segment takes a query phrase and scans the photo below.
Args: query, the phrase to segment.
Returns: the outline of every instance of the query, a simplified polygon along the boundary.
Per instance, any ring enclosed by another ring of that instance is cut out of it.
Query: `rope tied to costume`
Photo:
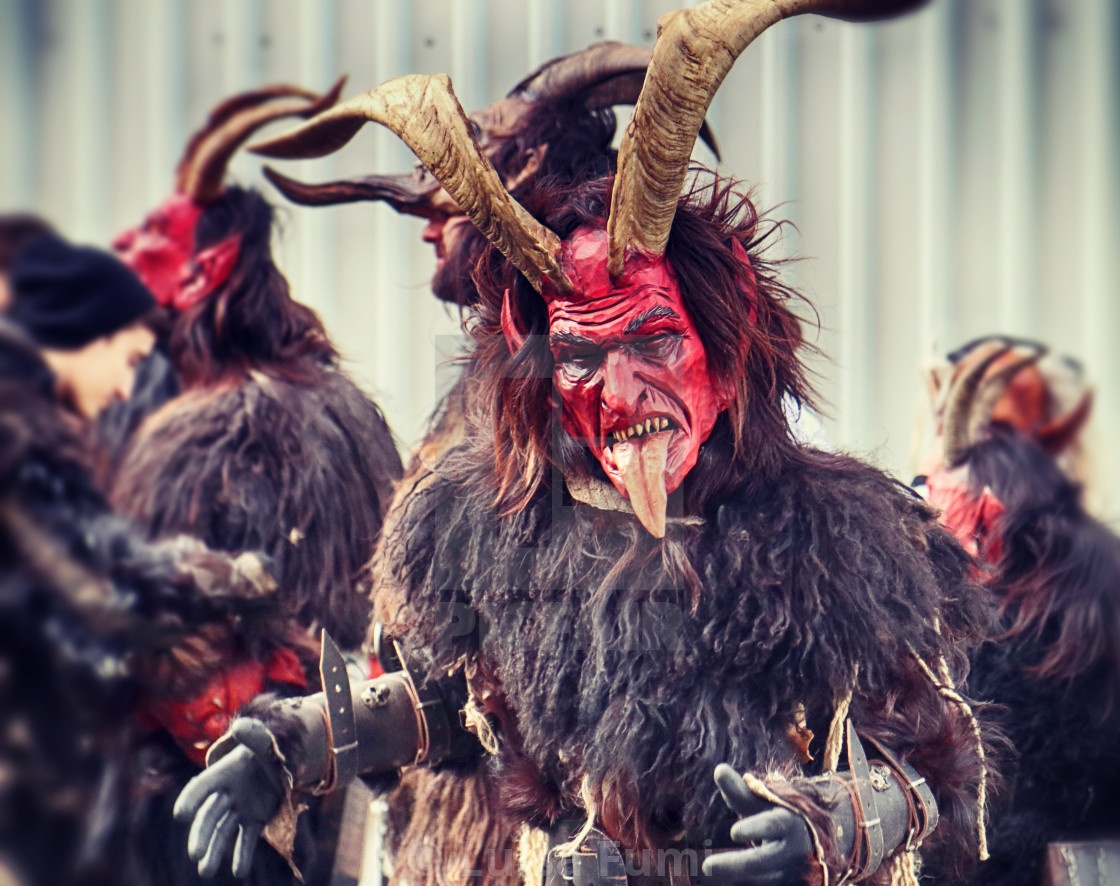
[[[989,857],[986,826],[987,810],[987,790],[988,768],[981,729],[979,723],[971,706],[964,697],[949,685],[947,664],[942,655],[939,665],[942,675],[941,679],[916,651],[912,645],[907,643],[909,650],[926,677],[937,690],[940,695],[958,707],[969,724],[976,741],[977,756],[980,764],[980,772],[977,802],[977,816],[979,860],[986,861]]]
[[[589,776],[584,775],[580,788],[580,795],[583,807],[586,811],[586,817],[584,822],[571,840],[553,848],[552,853],[559,858],[572,857],[578,852],[584,841],[595,828],[595,822],[597,818],[597,805],[591,792]]]
[[[850,685],[846,692],[838,701],[830,725],[823,753],[822,767],[824,773],[836,773],[844,740],[845,726],[858,677],[859,669],[858,661],[854,666]]]

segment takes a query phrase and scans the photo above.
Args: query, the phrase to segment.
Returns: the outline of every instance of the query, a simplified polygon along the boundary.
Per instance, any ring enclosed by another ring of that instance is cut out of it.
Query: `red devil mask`
[[[151,291],[160,305],[180,312],[185,311],[224,283],[237,260],[240,239],[234,236],[194,254],[195,229],[204,209],[184,193],[176,193],[146,217],[140,226],[126,231],[116,237],[112,244],[122,261],[133,269]]]
[[[621,276],[612,282],[607,270],[608,243],[605,229],[580,228],[563,245],[559,261],[572,284],[572,292],[561,295],[546,285],[543,294],[548,303],[549,342],[554,361],[553,381],[560,398],[564,428],[574,439],[588,446],[615,487],[629,499],[643,525],[655,536],[663,537],[668,494],[679,488],[728,401],[708,364],[706,352],[695,325],[684,304],[677,279],[665,260],[632,253]],[[517,339],[508,310],[503,318],[508,338]]]

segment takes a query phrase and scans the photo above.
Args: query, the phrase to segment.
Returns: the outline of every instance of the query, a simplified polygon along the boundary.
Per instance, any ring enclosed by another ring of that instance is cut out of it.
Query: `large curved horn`
[[[343,75],[326,93],[319,95],[295,86],[277,85],[239,94],[223,102],[213,110],[206,123],[190,140],[177,168],[176,183],[178,190],[191,196],[197,203],[204,205],[218,198],[221,192],[229,161],[238,148],[263,126],[273,121],[292,116],[310,117],[330,107],[337,101],[346,79]]]
[[[602,41],[579,51],[549,61],[527,76],[508,93],[506,97],[520,97],[530,101],[557,100],[580,96],[586,109],[597,110],[620,104],[635,104],[641,92],[652,53],[648,48],[624,44],[616,41]],[[706,121],[701,124],[699,136],[719,161],[721,157],[717,142]]]
[[[1003,366],[996,365],[1003,357],[992,363],[996,370],[982,379],[977,389],[969,411],[968,424],[968,440],[976,440],[983,429],[990,423],[992,415],[997,405],[1019,373],[1038,362],[1044,357],[1048,350],[1045,346],[1021,343],[1008,352],[1008,356],[1019,355]],[[1021,354],[1021,348],[1030,348],[1027,353]]]
[[[382,201],[388,204],[397,212],[427,218],[432,216],[431,199],[442,186],[430,175],[425,181],[415,174],[372,176],[315,184],[307,184],[288,177],[267,165],[263,167],[263,175],[291,202],[307,206],[325,206],[366,201]]]
[[[963,368],[951,384],[943,411],[942,434],[945,463],[953,467],[962,460],[973,442],[969,434],[969,420],[976,393],[986,372],[995,361],[1011,350],[1011,344],[1004,340],[994,339],[979,346],[969,356],[975,355],[975,361]]]
[[[580,95],[586,98],[586,107],[602,108],[625,100],[612,101],[613,96],[608,89],[605,99],[599,90],[621,78],[625,80],[635,74],[644,75],[652,54],[648,48],[624,44],[616,41],[601,41],[576,52],[549,60],[529,74],[510,90],[506,97],[522,97],[528,100],[559,99]],[[631,100],[636,100],[641,84]]]
[[[250,150],[273,158],[294,159],[325,156],[341,148],[369,121],[381,123],[399,136],[437,179],[484,236],[540,291],[547,278],[558,291],[568,291],[571,287],[558,262],[560,240],[509,195],[496,171],[481,151],[469,119],[452,91],[449,77],[442,75],[410,75],[398,78],[328,110],[292,132],[251,146]]]
[[[659,33],[642,91],[620,146],[617,173],[608,222],[610,248],[609,271],[613,277],[621,273],[627,248],[663,256],[697,135],[716,91],[741,52],[766,28],[783,18],[805,13],[818,13],[855,20],[892,16],[921,4],[921,0],[710,0],[695,7],[667,13],[658,20]]]
[[[652,50],[613,41],[604,41],[577,52],[550,60],[527,76],[508,93],[506,98],[531,102],[579,98],[588,110],[593,111],[619,104],[634,104],[639,96]],[[437,189],[421,191],[411,175],[361,177],[319,184],[307,184],[282,174],[265,165],[264,174],[288,200],[304,206],[325,206],[364,201],[386,201],[398,212],[423,216],[430,215],[430,207],[425,207],[424,197],[432,197]],[[714,136],[705,121],[699,135],[718,160],[722,158]],[[509,122],[510,130],[500,134],[509,135],[516,131],[516,118]],[[493,105],[475,113],[485,119]]]

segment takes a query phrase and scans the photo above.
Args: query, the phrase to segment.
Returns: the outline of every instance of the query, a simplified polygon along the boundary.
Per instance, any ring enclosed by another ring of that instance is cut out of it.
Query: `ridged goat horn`
[[[969,433],[969,419],[973,406],[976,393],[987,371],[995,361],[1011,350],[1012,346],[1006,341],[997,339],[983,344],[969,354],[975,360],[963,368],[952,381],[943,411],[942,434],[945,463],[953,467],[962,460],[972,443]]]
[[[450,79],[443,74],[403,76],[336,106],[289,133],[251,146],[250,151],[282,159],[321,157],[340,149],[369,121],[380,123],[398,135],[437,179],[484,236],[540,291],[547,278],[558,291],[569,291],[571,286],[558,261],[561,239],[535,219],[511,197],[491,163],[482,153],[469,119],[452,91]]]
[[[223,102],[213,110],[205,125],[191,138],[177,168],[176,179],[177,189],[201,205],[206,205],[220,196],[230,159],[239,147],[262,127],[273,121],[292,116],[311,117],[330,107],[337,101],[346,79],[344,75],[322,96],[295,86],[278,85],[242,93]]]
[[[742,51],[769,26],[785,17],[812,12],[845,18],[864,19],[896,14],[920,4],[912,0],[710,0],[695,7],[667,13],[658,20],[658,35],[641,94],[620,146],[608,225],[610,248],[608,268],[613,278],[621,273],[627,249],[633,248],[651,255],[663,255],[687,173],[693,146],[716,91]]]
[[[578,100],[587,111],[596,111],[618,104],[634,104],[641,90],[651,53],[650,49],[606,40],[582,50],[547,62],[516,85],[506,96],[528,102]],[[367,176],[315,184],[300,182],[266,166],[263,173],[287,199],[300,205],[324,206],[363,201],[381,201],[389,203],[396,211],[430,217],[432,210],[426,203],[438,190],[410,175]],[[718,160],[720,156],[715,139],[705,122],[699,134]],[[490,106],[476,113],[476,117],[485,121]],[[486,127],[483,123],[482,147],[488,149]]]
[[[624,44],[616,41],[604,41],[593,44],[585,49],[547,62],[524,79],[508,93],[508,97],[519,97],[532,101],[565,99],[579,96],[587,110],[599,110],[621,104],[635,104],[640,95],[652,53],[648,48]],[[698,134],[719,161],[721,156],[714,136],[705,120]]]
[[[431,217],[430,199],[441,187],[437,180],[429,176],[427,181],[422,181],[414,174],[371,176],[314,184],[307,184],[286,176],[266,164],[262,170],[265,177],[291,202],[307,206],[325,206],[367,201],[382,201],[388,203],[396,212]]]
[[[969,410],[968,427],[968,437],[971,442],[977,440],[981,431],[989,424],[995,408],[1017,375],[1028,367],[1038,363],[1045,355],[1048,349],[1044,346],[1021,344],[1012,349],[1011,354],[1018,357],[1004,366],[1000,366],[993,372],[982,379]],[[1029,349],[1027,353],[1021,353],[1024,348]]]

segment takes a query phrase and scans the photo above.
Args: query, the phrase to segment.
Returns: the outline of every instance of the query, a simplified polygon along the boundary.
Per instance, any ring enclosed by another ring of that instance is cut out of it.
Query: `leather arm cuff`
[[[931,791],[915,770],[882,745],[868,739],[876,758],[869,761],[859,738],[849,722],[847,729],[848,770],[804,779],[794,779],[784,785],[767,780],[765,786],[776,794],[787,806],[806,818],[817,845],[825,847],[818,860],[837,875],[839,883],[860,882],[872,876],[884,860],[900,849],[907,851],[917,848],[937,823],[937,807]],[[826,826],[831,832],[828,839],[821,839]]]
[[[878,869],[884,858],[901,848],[908,852],[918,847],[936,824],[938,816],[936,802],[924,778],[879,742],[869,739],[878,759],[868,760],[859,736],[849,721],[846,734],[849,771],[835,776],[847,793],[851,806],[851,823],[838,848],[847,853],[848,863],[840,882],[857,882],[867,879]],[[841,802],[838,811],[847,805]]]
[[[414,764],[437,765],[449,759],[470,755],[477,748],[477,739],[461,726],[453,700],[444,695],[454,695],[454,688],[437,681],[423,684],[418,689],[406,670],[350,685],[357,741],[357,772],[364,775],[376,775],[394,772],[403,766]],[[322,793],[335,788],[332,742],[324,693],[275,701],[281,713],[298,719],[302,738],[296,759],[288,760],[298,790]]]

